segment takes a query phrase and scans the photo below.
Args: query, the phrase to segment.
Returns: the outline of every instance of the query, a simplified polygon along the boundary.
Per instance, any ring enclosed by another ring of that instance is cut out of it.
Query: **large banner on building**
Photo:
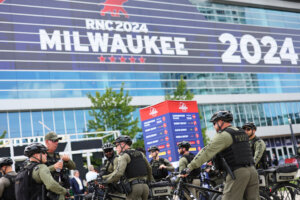
[[[200,124],[200,120],[196,101],[165,101],[158,104],[144,108],[140,110],[140,114],[142,123],[143,134],[145,146],[145,149],[148,150],[150,146],[157,146],[160,150],[159,156],[167,159],[171,162],[175,162],[179,160],[179,157],[177,144],[182,141],[188,141],[191,145],[190,151],[195,154],[204,146]],[[147,151],[147,157],[150,161],[149,153]]]
[[[117,71],[194,72],[265,72],[300,73],[299,61],[300,45],[300,29],[277,28],[225,23],[208,21],[189,0],[50,0],[0,0],[0,69],[21,70],[79,70]]]

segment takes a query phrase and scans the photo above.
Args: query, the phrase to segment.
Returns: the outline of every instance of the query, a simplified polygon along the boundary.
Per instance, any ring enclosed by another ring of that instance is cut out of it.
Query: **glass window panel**
[[[19,113],[17,112],[11,112],[13,113],[8,113],[9,117],[9,122],[10,134],[10,138],[17,138],[21,137],[20,132],[19,115]]]
[[[32,137],[32,133],[31,118],[30,112],[21,112],[21,116],[22,132],[22,136],[25,137]]]
[[[240,113],[241,121],[242,125],[243,124],[247,122],[246,112],[243,104],[238,104],[238,108]]]
[[[64,120],[63,111],[54,111],[55,121],[55,130],[57,134],[63,134],[67,133],[65,131],[65,127]]]
[[[232,105],[231,105],[233,109],[233,113],[234,121],[236,126],[242,127],[243,124],[241,123],[241,119],[238,107],[238,105],[234,104]]]
[[[261,126],[267,126],[266,115],[265,111],[264,113],[263,105],[262,104],[258,104],[257,106],[258,108],[257,109],[261,124]]]
[[[3,132],[6,131],[6,135],[5,138],[8,138],[8,134],[7,119],[7,113],[0,113],[0,134],[2,135]]]
[[[253,119],[253,123],[254,122],[256,126],[262,126],[260,124],[258,110],[257,104],[251,104],[250,107],[251,105],[251,110],[254,121]]]
[[[91,110],[85,110],[85,112],[84,110],[85,114],[87,126],[88,131],[93,132],[91,131],[96,131],[92,129],[89,129],[88,124],[89,119],[90,120],[94,120],[94,117],[89,114],[89,111]]]
[[[45,127],[43,128],[45,128],[45,132],[54,131],[53,113],[53,111],[43,111],[43,118]]]
[[[275,107],[277,114],[278,119],[279,121],[279,125],[284,125],[283,114],[283,110],[281,108],[280,103],[275,103]]]
[[[205,128],[206,126],[206,122],[207,124],[206,119],[204,107],[205,106],[201,105],[199,107],[200,114],[199,118],[200,116],[200,122],[201,128]]]
[[[87,132],[86,131],[85,124],[84,115],[84,111],[82,110],[77,110],[75,111],[76,121],[77,133]]]
[[[291,103],[281,103],[281,107],[283,111],[284,109],[283,115],[284,119],[284,123],[286,124],[290,124],[289,123],[288,119],[290,118],[291,119],[291,123],[293,123],[294,125],[295,121],[293,110],[293,104]]]
[[[263,106],[263,107],[265,114],[266,118],[267,126],[271,126],[273,125],[272,116],[272,111],[271,113],[270,107],[268,103],[264,103]]]
[[[44,129],[42,123],[41,125],[42,119],[42,117],[41,112],[32,112],[32,119],[34,134],[34,136],[43,136],[44,134]]]
[[[67,133],[74,134],[72,133],[76,133],[75,126],[74,115],[73,110],[65,110],[64,113],[65,113],[65,117],[66,125]]]
[[[254,122],[251,111],[251,106],[248,104],[244,104],[244,105],[246,112],[245,113],[247,118],[247,122]]]
[[[293,103],[294,105],[294,110],[296,122],[298,124],[300,124],[300,103],[298,102],[299,103],[295,102]]]
[[[268,106],[269,104],[269,109],[271,110],[269,110],[271,114],[273,125],[279,125],[278,118],[276,110],[275,105],[274,103],[269,103]]]

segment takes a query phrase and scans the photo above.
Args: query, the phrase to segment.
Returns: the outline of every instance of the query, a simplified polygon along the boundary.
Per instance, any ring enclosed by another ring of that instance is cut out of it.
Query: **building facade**
[[[93,119],[89,114],[90,103],[86,94],[103,93],[108,86],[118,91],[123,82],[125,88],[133,98],[132,104],[141,108],[163,101],[166,94],[174,92],[181,76],[187,83],[188,88],[194,93],[202,115],[201,125],[210,137],[215,133],[209,121],[211,114],[219,110],[231,110],[234,115],[234,126],[241,126],[246,122],[253,121],[258,127],[257,134],[265,139],[270,153],[274,153],[280,158],[287,158],[293,154],[289,118],[298,141],[300,143],[300,16],[300,3],[288,1],[278,1],[270,6],[267,1],[228,1],[176,0],[168,1],[146,0],[91,0],[87,1],[71,0],[28,1],[12,0],[0,0],[0,132],[7,131],[7,138],[31,137],[44,135],[50,130],[63,134],[88,132],[87,121]],[[137,109],[133,117],[140,117]]]

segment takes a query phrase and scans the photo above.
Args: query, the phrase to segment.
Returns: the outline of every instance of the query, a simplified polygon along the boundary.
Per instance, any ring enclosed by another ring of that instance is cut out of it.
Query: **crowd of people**
[[[109,193],[123,197],[129,200],[144,200],[148,199],[149,193],[148,183],[161,181],[171,172],[176,170],[167,159],[160,158],[159,153],[160,149],[156,146],[152,146],[148,150],[152,159],[149,163],[143,151],[131,148],[132,142],[131,137],[124,135],[119,136],[113,143],[106,143],[102,146],[106,159],[99,171],[95,171],[94,166],[88,166],[88,172],[85,176],[86,180],[82,180],[74,162],[73,162],[67,154],[61,155],[54,151],[58,148],[58,141],[63,139],[53,132],[49,132],[45,137],[45,145],[38,143],[33,143],[27,146],[24,151],[24,155],[28,157],[21,171],[17,173],[12,170],[13,161],[9,158],[0,158],[0,170],[3,176],[0,179],[0,198],[7,200],[48,199],[63,200],[66,196],[70,196],[70,187],[75,200],[79,200],[89,192],[86,186],[93,183],[95,180],[100,181],[99,187],[105,185],[109,188]],[[178,151],[180,155],[178,171],[189,182],[195,185],[200,185],[199,175],[201,171],[201,166],[207,162],[212,161],[217,169],[224,171],[227,174],[224,180],[225,186],[222,199],[227,200],[239,200],[243,199],[252,200],[258,199],[259,193],[259,188],[257,168],[266,169],[270,164],[278,165],[277,157],[270,162],[266,153],[266,146],[263,140],[255,135],[257,129],[254,123],[250,122],[244,124],[242,128],[232,126],[233,116],[229,111],[219,111],[214,113],[210,120],[214,127],[217,133],[211,141],[211,142],[195,155],[189,151],[191,144],[186,141],[178,143]],[[195,189],[189,188],[195,197],[200,197]],[[73,170],[73,178],[69,179],[69,170]],[[187,200],[192,197],[186,196]]]

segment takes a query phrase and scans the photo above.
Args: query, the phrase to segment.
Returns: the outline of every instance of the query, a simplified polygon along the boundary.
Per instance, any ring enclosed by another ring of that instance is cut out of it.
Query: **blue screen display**
[[[38,0],[1,0],[0,5],[0,69],[31,70],[74,70],[121,71],[198,72],[256,72],[299,73],[300,30],[285,28],[275,28],[206,21],[204,16],[188,0],[156,1],[124,0],[98,0],[82,1],[50,0],[46,1]]]

